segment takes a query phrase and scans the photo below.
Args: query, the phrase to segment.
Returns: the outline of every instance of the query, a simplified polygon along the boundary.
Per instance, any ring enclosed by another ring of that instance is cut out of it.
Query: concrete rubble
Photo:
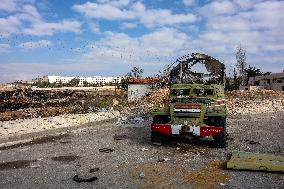
[[[284,109],[284,92],[279,91],[267,90],[261,89],[263,90],[241,91],[237,91],[227,92],[226,95],[227,105],[227,109],[228,113],[232,115],[241,114],[251,114],[266,113],[270,112],[283,111]]]
[[[42,90],[33,90],[30,88],[26,88],[22,87],[20,88],[14,88],[4,89],[0,90],[0,121],[4,121],[20,119],[42,117],[50,117],[59,115],[64,114],[78,114],[96,112],[106,112],[111,109],[113,105],[115,106],[123,100],[124,95],[120,94],[119,95],[113,92],[111,93],[104,93],[101,91],[82,91],[60,90],[50,90],[46,91]],[[118,95],[120,101],[116,100]]]

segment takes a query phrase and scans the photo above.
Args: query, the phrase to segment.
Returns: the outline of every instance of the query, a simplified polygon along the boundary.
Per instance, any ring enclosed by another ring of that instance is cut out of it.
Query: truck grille
[[[188,104],[188,105],[183,104],[181,105],[175,105],[174,110],[174,116],[177,117],[200,117],[201,111],[201,106],[199,105]]]

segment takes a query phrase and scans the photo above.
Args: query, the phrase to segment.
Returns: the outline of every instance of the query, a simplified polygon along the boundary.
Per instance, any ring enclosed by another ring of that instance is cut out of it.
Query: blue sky
[[[3,83],[21,79],[27,80],[39,76],[47,75],[86,76],[101,75],[105,76],[124,75],[134,66],[139,66],[144,69],[145,75],[152,75],[182,55],[194,52],[200,52],[209,54],[226,63],[228,73],[232,70],[235,63],[235,51],[237,46],[241,45],[247,49],[247,63],[260,68],[264,71],[281,72],[284,68],[284,40],[283,36],[284,26],[284,1],[242,0],[225,1],[221,0],[172,0],[157,0],[153,1],[141,0],[70,0],[66,1],[56,0],[0,0],[0,82]]]

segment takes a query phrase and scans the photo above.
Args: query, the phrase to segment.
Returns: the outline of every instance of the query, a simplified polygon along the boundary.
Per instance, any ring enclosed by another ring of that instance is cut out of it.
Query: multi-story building
[[[104,77],[100,76],[86,77],[74,77],[56,76],[48,76],[48,81],[51,83],[58,83],[60,82],[65,84],[70,82],[72,79],[77,78],[80,80],[79,83],[79,85],[84,85],[84,81],[85,82],[92,84],[103,84],[103,85],[111,83],[121,83],[122,77]]]

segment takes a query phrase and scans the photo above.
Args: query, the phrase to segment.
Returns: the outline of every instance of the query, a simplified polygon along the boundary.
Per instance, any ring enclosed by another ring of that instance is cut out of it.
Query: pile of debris
[[[234,91],[226,92],[226,100],[227,110],[230,115],[243,114],[252,114],[281,111],[284,111],[284,92],[279,91],[267,90],[256,90],[254,91]],[[134,115],[145,117],[150,116],[152,111],[157,108],[163,106],[168,99],[169,93],[169,89],[165,88],[166,89],[158,89],[153,91],[147,96],[137,101],[131,103],[121,112],[125,111],[125,114],[130,112]]]
[[[19,119],[41,117],[47,117],[54,116],[62,114],[77,113],[87,113],[99,111],[100,109],[112,107],[114,99],[118,99],[122,101],[124,96],[120,94],[110,93],[105,94],[98,91],[83,91],[61,90],[51,90],[45,91],[37,90],[33,90],[30,88],[25,88],[14,88],[6,90],[0,90],[0,121],[5,121]]]
[[[140,124],[145,121],[152,117],[152,112],[156,109],[163,106],[167,100],[168,99],[169,89],[165,88],[160,88],[162,89],[156,89],[152,91],[151,92],[151,93],[140,99],[127,103],[123,103],[119,104],[120,109],[119,110],[121,114],[121,118],[118,120],[118,124]]]
[[[227,107],[228,113],[233,115],[240,114],[253,114],[270,112],[283,111],[284,109],[284,92],[279,91],[267,90],[261,89],[263,90],[241,91],[231,91],[226,93]]]

